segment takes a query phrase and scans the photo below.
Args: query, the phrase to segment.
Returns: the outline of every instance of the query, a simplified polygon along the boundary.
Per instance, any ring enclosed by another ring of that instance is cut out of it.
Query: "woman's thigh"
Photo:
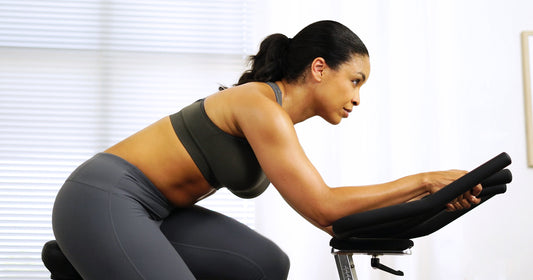
[[[189,268],[198,279],[215,279],[220,280],[229,279],[233,280],[286,279],[289,271],[289,260],[286,254],[274,243],[238,221],[221,214],[198,206],[185,209],[177,209],[168,217],[164,220],[161,226],[161,230],[183,258]]]
[[[111,279],[115,280],[122,279],[134,280],[139,279],[195,279],[192,274],[176,251],[159,229],[159,223],[151,219],[149,213],[134,199],[80,183],[67,181],[57,196],[53,216],[54,233],[60,247],[65,254],[84,279],[95,280]]]

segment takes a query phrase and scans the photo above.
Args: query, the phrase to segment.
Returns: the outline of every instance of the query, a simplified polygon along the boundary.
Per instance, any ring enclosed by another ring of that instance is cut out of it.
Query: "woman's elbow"
[[[333,207],[329,207],[325,205],[322,205],[318,207],[317,208],[313,219],[316,224],[321,227],[324,228],[330,227],[336,220],[340,218],[337,213]]]
[[[318,200],[314,204],[313,210],[312,219],[317,225],[323,228],[330,227],[335,221],[339,219],[343,216],[342,212],[343,212],[339,205],[338,200],[335,195],[334,189],[327,187],[328,192],[323,192]]]

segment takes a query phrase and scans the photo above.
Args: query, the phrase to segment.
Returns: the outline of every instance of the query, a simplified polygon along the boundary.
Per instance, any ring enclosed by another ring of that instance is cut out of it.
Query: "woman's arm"
[[[240,97],[234,109],[235,119],[239,130],[243,133],[252,147],[266,175],[287,202],[299,213],[315,225],[326,230],[336,220],[347,215],[373,209],[402,203],[427,193],[436,191],[464,174],[464,171],[455,171],[424,173],[408,176],[388,183],[358,187],[352,186],[332,188],[327,185],[305,154],[299,142],[292,122],[288,115],[273,101],[262,95],[248,94]]]

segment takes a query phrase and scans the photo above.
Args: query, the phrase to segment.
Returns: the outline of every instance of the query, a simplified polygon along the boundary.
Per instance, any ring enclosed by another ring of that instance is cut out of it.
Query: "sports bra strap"
[[[282,104],[282,93],[279,87],[276,83],[271,82],[267,82],[268,85],[274,90],[276,98],[277,103],[281,106]]]

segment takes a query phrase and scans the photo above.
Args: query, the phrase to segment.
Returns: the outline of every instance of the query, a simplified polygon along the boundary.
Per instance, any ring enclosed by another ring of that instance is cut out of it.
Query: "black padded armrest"
[[[505,184],[511,182],[512,176],[509,170],[501,170],[511,163],[510,155],[502,153],[448,185],[437,192],[421,200],[395,205],[346,216],[333,223],[333,230],[337,238],[359,237],[372,238],[391,237],[414,238],[422,232],[434,232],[425,228],[420,228],[420,225],[428,225],[427,221],[432,221],[429,228],[436,229],[443,227],[445,222],[451,222],[464,213],[457,211],[453,215],[443,214],[446,219],[439,218],[439,213],[445,212],[446,204],[475,186],[481,183],[484,189],[480,196],[484,202],[496,194],[505,192],[506,188]],[[408,235],[410,231],[412,236]]]

